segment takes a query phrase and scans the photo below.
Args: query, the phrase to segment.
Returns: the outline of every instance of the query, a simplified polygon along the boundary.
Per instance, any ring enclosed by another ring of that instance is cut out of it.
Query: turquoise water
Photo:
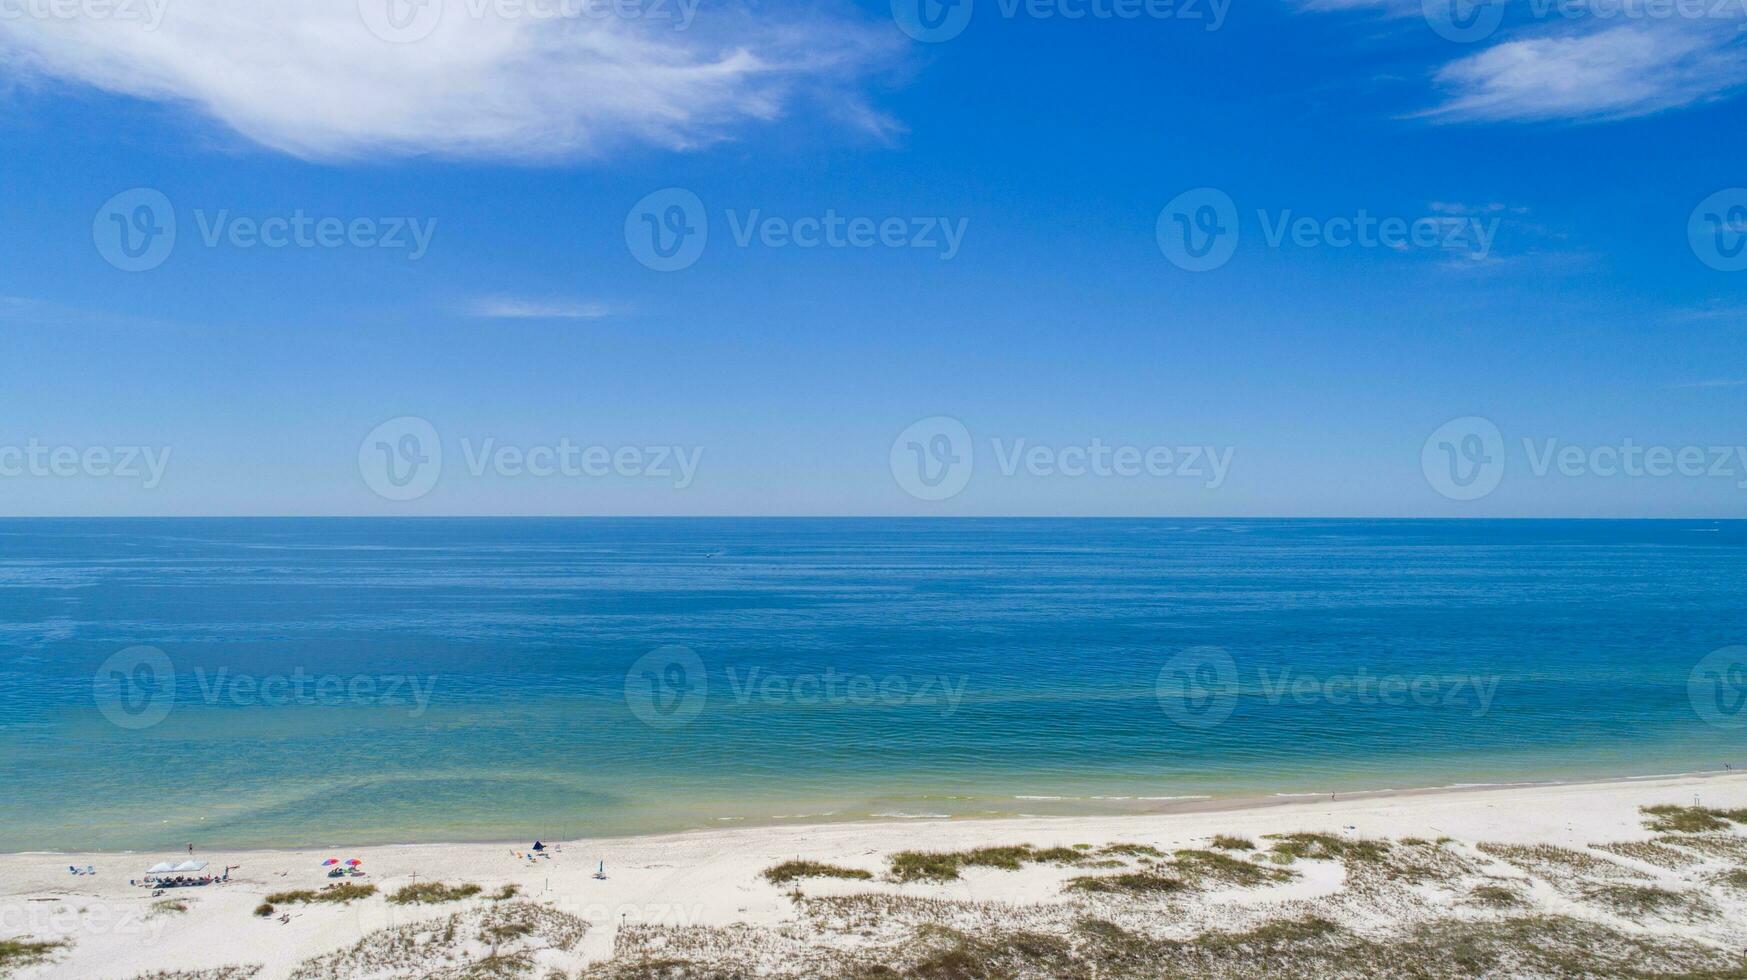
[[[1318,792],[1713,769],[1747,762],[1743,729],[1698,711],[1688,681],[1706,654],[1747,640],[1747,526],[1739,522],[1056,520],[0,520],[0,850],[296,845],[587,836],[790,821],[1148,810],[1182,797]],[[1405,687],[1386,700],[1353,693],[1393,676]]]

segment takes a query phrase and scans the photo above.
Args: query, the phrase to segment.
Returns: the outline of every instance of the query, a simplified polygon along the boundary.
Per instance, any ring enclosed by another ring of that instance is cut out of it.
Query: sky
[[[678,0],[0,0],[0,379],[0,515],[1110,515],[1747,517],[1747,102],[1747,0],[1531,0],[1453,9],[1432,0],[955,0],[704,2]]]

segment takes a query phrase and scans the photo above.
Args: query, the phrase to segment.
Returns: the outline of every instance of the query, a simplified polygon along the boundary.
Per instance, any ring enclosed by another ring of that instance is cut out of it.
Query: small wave
[[[1061,801],[1065,797],[1057,796],[1018,795],[1013,798],[1017,800],[1040,801]]]
[[[893,812],[872,813],[870,816],[878,818],[911,819],[948,819],[952,815],[943,813],[915,813]]]
[[[1211,799],[1211,797],[1206,795],[1189,795],[1185,796],[1148,796],[1138,797],[1139,800],[1150,801],[1167,801],[1200,800]]]

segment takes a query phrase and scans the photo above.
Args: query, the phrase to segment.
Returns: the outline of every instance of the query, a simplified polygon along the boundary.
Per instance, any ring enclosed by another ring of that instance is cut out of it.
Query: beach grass
[[[987,847],[955,852],[904,851],[893,855],[890,862],[892,879],[900,882],[957,880],[963,868],[982,867],[1016,871],[1028,862],[1049,861],[1073,863],[1083,859],[1083,853],[1070,848],[1056,848],[1040,851],[1027,844]]]
[[[830,878],[856,880],[869,880],[873,878],[872,873],[861,869],[848,868],[819,862],[792,859],[762,871],[762,877],[774,884],[783,884],[806,878]]]
[[[1506,908],[1524,904],[1524,900],[1519,892],[1514,889],[1497,885],[1481,885],[1472,889],[1469,897],[1472,902],[1490,908]]]
[[[1244,851],[1255,850],[1255,844],[1247,838],[1230,835],[1220,834],[1214,836],[1210,846],[1214,849]]]
[[[1711,910],[1708,904],[1696,896],[1653,885],[1633,885],[1609,883],[1587,887],[1583,893],[1587,900],[1605,906],[1617,914],[1633,919],[1675,913],[1688,917],[1708,914]]]
[[[1326,833],[1292,833],[1267,835],[1266,839],[1275,841],[1269,850],[1289,862],[1301,859],[1326,860],[1338,860],[1354,862],[1378,862],[1387,859],[1391,846],[1388,841],[1346,838]]]
[[[1154,871],[1142,871],[1110,875],[1079,876],[1069,880],[1065,887],[1070,891],[1132,895],[1156,895],[1187,891],[1192,886],[1184,880]]]
[[[374,885],[352,883],[348,882],[320,890],[308,889],[296,890],[273,893],[266,896],[264,904],[271,906],[286,904],[332,903],[343,904],[375,895],[378,891]],[[257,908],[257,914],[262,914]]]
[[[438,882],[422,882],[405,886],[388,896],[388,901],[393,904],[405,905],[410,904],[438,904],[463,900],[480,894],[483,890],[479,885],[470,883],[454,885]]]
[[[1177,851],[1172,862],[1172,868],[1187,880],[1198,883],[1207,881],[1243,887],[1251,887],[1285,881],[1297,876],[1292,871],[1242,860],[1218,851],[1186,849]]]
[[[1589,845],[1592,849],[1606,852],[1669,870],[1677,870],[1701,863],[1699,859],[1687,852],[1653,841],[1634,841],[1596,844]]]
[[[45,962],[58,950],[70,945],[59,941],[42,941],[25,938],[0,939],[0,976],[8,975],[15,970]]]
[[[1166,856],[1162,850],[1149,845],[1129,843],[1115,843],[1099,849],[1097,853],[1102,856],[1162,858]]]
[[[1747,815],[1740,811],[1713,810],[1695,806],[1657,805],[1641,807],[1640,812],[1652,818],[1645,823],[1648,829],[1661,833],[1672,833],[1689,834],[1728,829],[1731,819],[1727,814]]]

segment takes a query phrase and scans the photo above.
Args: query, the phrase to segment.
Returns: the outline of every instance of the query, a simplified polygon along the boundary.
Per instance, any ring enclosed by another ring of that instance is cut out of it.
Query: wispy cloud
[[[1638,116],[1727,96],[1747,84],[1747,52],[1726,33],[1682,23],[1629,24],[1583,33],[1506,41],[1438,69],[1434,78],[1449,96],[1428,115],[1452,119],[1494,121],[1601,120]]]
[[[613,311],[604,304],[593,302],[536,300],[502,297],[488,297],[471,301],[463,307],[464,314],[471,317],[501,319],[597,319],[611,315]]]
[[[743,125],[776,119],[807,98],[833,116],[873,130],[888,124],[864,102],[858,89],[898,50],[893,32],[877,30],[863,18],[785,15],[781,4],[751,10],[750,0],[727,0],[700,10],[695,0],[504,5],[457,0],[179,0],[148,5],[163,16],[157,27],[117,18],[0,18],[0,73],[30,82],[67,81],[121,94],[186,106],[259,144],[300,157],[322,159],[421,154],[533,160],[598,155],[628,142],[683,149],[731,137]],[[365,13],[389,6],[441,14],[418,39],[395,44],[367,26]],[[593,12],[568,16],[531,16],[536,8]],[[608,16],[615,8],[640,11],[642,16]]]
[[[1452,53],[1428,69],[1435,104],[1411,116],[1446,121],[1602,121],[1629,118],[1732,97],[1747,89],[1747,45],[1743,38],[1747,6],[1739,2],[1660,5],[1638,2],[1609,5],[1609,14],[1560,0],[1296,0],[1303,10],[1331,14],[1369,13],[1407,29],[1431,33],[1439,28],[1431,22],[1439,4],[1455,4],[1459,11],[1494,9],[1501,24],[1488,36],[1430,49]]]

